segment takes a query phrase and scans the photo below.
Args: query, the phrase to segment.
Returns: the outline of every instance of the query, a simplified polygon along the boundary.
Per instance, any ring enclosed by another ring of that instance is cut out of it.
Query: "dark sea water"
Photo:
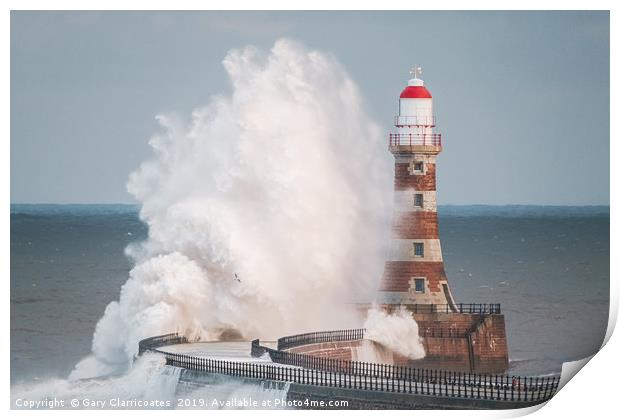
[[[609,303],[609,207],[465,206],[440,206],[440,231],[447,273],[455,297],[459,302],[501,303],[506,319],[512,372],[526,375],[559,372],[562,362],[586,357],[599,349],[606,331]],[[107,304],[116,299],[131,267],[123,249],[130,243],[146,238],[147,227],[139,220],[136,207],[123,205],[68,205],[11,205],[11,384],[55,377],[66,377],[78,361],[89,353],[93,331]]]

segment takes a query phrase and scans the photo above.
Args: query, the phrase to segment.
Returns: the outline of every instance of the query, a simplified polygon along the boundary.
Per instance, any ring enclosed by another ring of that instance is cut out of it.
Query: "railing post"
[[[524,377],[524,401],[527,401],[528,399],[528,394],[527,396],[528,391],[527,380],[529,379],[526,377]],[[531,378],[530,380],[530,387],[531,385]]]
[[[454,384],[456,381],[454,375],[454,373],[450,372],[450,384],[452,385],[452,389],[450,393],[451,396],[454,397]]]

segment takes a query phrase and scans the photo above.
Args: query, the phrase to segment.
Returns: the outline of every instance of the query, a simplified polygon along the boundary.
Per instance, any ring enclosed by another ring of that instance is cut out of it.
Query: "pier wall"
[[[417,313],[413,314],[419,328],[426,354],[425,359],[412,360],[381,347],[380,352],[383,356],[381,361],[397,365],[431,369],[444,369],[454,371],[484,373],[504,373],[508,367],[508,352],[504,316],[499,314],[437,313]],[[288,352],[341,360],[356,360],[356,351],[362,344],[363,340],[350,340],[346,341],[333,341],[310,344],[289,348]]]
[[[418,395],[323,386],[319,386],[270,380],[245,378],[233,378],[225,375],[203,372],[199,372],[183,369],[180,375],[176,393],[179,398],[188,395],[195,395],[201,389],[208,389],[215,393],[219,392],[226,394],[227,390],[231,392],[241,385],[254,385],[255,399],[273,399],[280,398],[298,403],[291,408],[306,409],[508,409],[528,407],[537,404],[533,402],[498,400],[494,401],[477,399],[439,396],[440,395]]]
[[[401,394],[386,392],[345,389],[332,387],[321,387],[292,383],[288,391],[287,400],[298,400],[302,401],[306,399],[328,403],[332,401],[347,401],[349,405],[336,408],[369,410],[374,409],[402,409],[406,410],[417,409],[443,409],[467,410],[474,409],[513,409],[533,406],[537,403],[522,401],[495,401],[427,395],[421,395]],[[316,407],[306,407],[312,409],[334,409],[330,407]]]
[[[362,345],[362,340],[353,340],[349,341],[330,342],[311,344],[295,347],[288,350],[289,352],[327,358],[342,360],[354,360],[355,356],[355,349]]]

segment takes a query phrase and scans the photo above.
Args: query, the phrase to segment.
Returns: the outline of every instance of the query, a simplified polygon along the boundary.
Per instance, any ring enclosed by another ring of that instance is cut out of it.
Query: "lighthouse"
[[[395,161],[394,174],[394,208],[389,253],[379,290],[379,304],[429,305],[433,308],[443,307],[447,311],[456,310],[444,268],[438,226],[436,188],[437,157],[442,150],[442,135],[436,132],[435,116],[433,112],[433,97],[421,78],[421,68],[416,66],[411,71],[412,77],[400,95],[398,113],[394,119],[394,132],[389,135],[389,150],[394,156]]]

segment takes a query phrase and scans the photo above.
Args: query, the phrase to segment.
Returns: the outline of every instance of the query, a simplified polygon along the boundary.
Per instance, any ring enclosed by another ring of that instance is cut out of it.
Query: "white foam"
[[[380,127],[366,114],[359,89],[333,55],[309,50],[297,43],[280,39],[267,54],[252,47],[230,51],[222,62],[231,80],[232,94],[213,97],[208,105],[194,111],[189,125],[169,115],[157,116],[162,131],[149,141],[154,155],[129,177],[128,189],[141,204],[140,217],[150,228],[147,241],[128,247],[127,254],[136,261],[118,301],[109,304],[94,333],[91,357],[78,364],[71,377],[78,378],[125,370],[136,352],[140,338],[176,331],[191,337],[216,340],[223,331],[234,330],[247,339],[266,339],[300,331],[352,327],[355,316],[339,303],[368,299],[380,277],[390,214],[386,204],[391,202],[391,162]]]
[[[401,307],[389,314],[377,308],[374,307],[369,310],[367,319],[364,325],[366,329],[365,338],[376,342],[399,354],[407,357],[413,360],[422,358],[426,355],[422,340],[419,336],[418,326],[411,314],[405,308]]]
[[[65,402],[65,408],[71,408],[69,404],[71,399],[77,399],[81,402],[79,408],[85,408],[82,402],[86,400],[106,402],[106,406],[97,408],[111,408],[110,401],[118,398],[124,400],[167,400],[174,404],[176,389],[180,372],[179,368],[165,365],[165,360],[159,355],[149,354],[142,357],[123,375],[81,380],[61,379],[55,379],[42,382],[17,385],[11,388],[11,399],[13,408],[21,408],[14,405],[18,400],[37,401],[51,400],[55,398]]]

